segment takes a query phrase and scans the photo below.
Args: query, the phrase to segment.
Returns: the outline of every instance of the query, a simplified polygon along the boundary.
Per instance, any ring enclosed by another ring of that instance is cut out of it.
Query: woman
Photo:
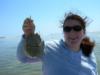
[[[93,52],[94,42],[91,42],[89,38],[87,37],[85,37],[86,31],[86,23],[85,19],[78,15],[76,14],[70,13],[65,17],[62,28],[63,26],[64,39],[62,39],[58,41],[45,42],[45,45],[44,43],[41,39],[39,35],[36,33],[34,33],[35,28],[34,25],[33,21],[29,18],[24,21],[23,29],[24,33],[24,34],[20,43],[18,47],[17,54],[19,60],[23,62],[35,62],[41,60],[43,63],[43,75],[97,75],[97,70],[95,57]],[[27,40],[29,40],[29,37],[33,37],[31,39],[31,43],[26,41]],[[28,21],[28,23],[25,22]],[[28,46],[26,45],[27,43],[28,45]],[[31,24],[28,24],[29,23]],[[29,46],[31,47],[28,47]]]

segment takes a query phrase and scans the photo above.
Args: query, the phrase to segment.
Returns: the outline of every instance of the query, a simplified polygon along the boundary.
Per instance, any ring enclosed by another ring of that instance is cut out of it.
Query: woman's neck
[[[76,52],[80,50],[80,47],[78,46],[68,46],[71,50],[76,51]]]

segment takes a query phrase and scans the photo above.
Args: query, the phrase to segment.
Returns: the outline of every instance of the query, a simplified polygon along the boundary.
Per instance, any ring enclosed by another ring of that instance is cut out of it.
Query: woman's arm
[[[93,67],[92,72],[93,70],[93,75],[98,75],[97,65],[96,58],[94,52],[92,52],[91,56],[89,58],[89,62],[92,66]]]

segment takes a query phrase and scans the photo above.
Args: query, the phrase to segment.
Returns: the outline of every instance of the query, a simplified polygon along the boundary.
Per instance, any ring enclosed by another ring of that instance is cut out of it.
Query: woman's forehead
[[[64,26],[70,26],[81,25],[80,21],[76,20],[70,20],[72,19],[65,21]]]

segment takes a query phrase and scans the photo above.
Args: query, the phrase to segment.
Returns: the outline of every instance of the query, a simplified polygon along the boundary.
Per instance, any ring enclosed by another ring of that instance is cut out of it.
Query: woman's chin
[[[79,42],[77,41],[70,41],[70,45],[75,46],[79,45]]]

